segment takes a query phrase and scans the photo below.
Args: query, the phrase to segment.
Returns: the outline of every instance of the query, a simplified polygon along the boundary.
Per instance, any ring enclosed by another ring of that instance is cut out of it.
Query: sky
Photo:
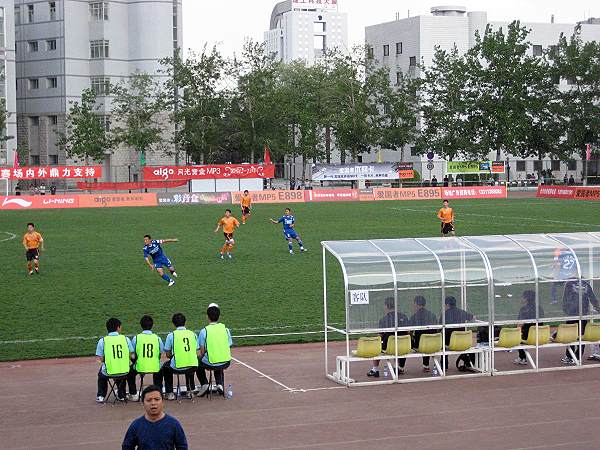
[[[589,17],[600,17],[600,0],[441,0],[422,1],[414,0],[339,0],[339,10],[348,13],[349,35],[350,46],[364,42],[364,26],[395,20],[396,12],[402,17],[430,14],[430,7],[449,4],[465,6],[468,11],[487,11],[489,21],[511,21],[517,18],[524,22],[550,22],[551,15],[555,14],[555,23],[574,23]],[[268,29],[271,12],[277,0],[183,0],[184,36],[184,48],[200,51],[207,42],[211,46],[216,44],[224,55],[231,56],[242,48],[245,39],[250,38],[262,42],[264,32]]]

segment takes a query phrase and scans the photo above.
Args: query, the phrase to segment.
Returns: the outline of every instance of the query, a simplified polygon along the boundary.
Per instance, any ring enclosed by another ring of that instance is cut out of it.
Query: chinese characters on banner
[[[314,164],[312,167],[312,181],[339,181],[391,179],[410,179],[414,177],[413,163],[399,162],[397,163],[365,163],[347,164],[343,165],[339,164]]]
[[[0,179],[19,180],[52,179],[77,179],[102,178],[102,166],[33,166],[31,167],[7,168],[0,168]]]
[[[580,187],[574,187],[570,186],[566,187],[558,186],[538,186],[537,197],[542,198],[560,198],[565,199],[588,200],[600,200],[600,188]]]
[[[338,0],[292,0],[292,4],[293,8],[310,9],[333,10],[337,10],[338,4]]]
[[[259,164],[233,164],[231,165],[182,166],[166,166],[144,167],[144,180],[148,181],[161,180],[181,180],[204,179],[238,179],[261,178],[275,178],[275,166],[272,164],[267,165]]]

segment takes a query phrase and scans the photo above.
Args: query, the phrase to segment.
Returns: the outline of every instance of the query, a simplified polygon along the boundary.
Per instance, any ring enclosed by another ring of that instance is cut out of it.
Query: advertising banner
[[[87,194],[79,196],[79,207],[84,208],[115,207],[128,207],[151,206],[156,206],[158,205],[156,193],[137,193],[135,194]]]
[[[332,189],[328,190],[304,190],[304,197],[306,202],[328,202],[351,201],[359,201],[359,191],[354,189]]]
[[[471,187],[442,187],[442,196],[446,199],[462,199],[460,198],[478,199],[507,198],[507,190],[505,186],[475,186]]]
[[[425,187],[421,188],[374,188],[373,191],[374,200],[378,201],[383,200],[422,200],[441,199],[441,188],[430,188]]]
[[[600,200],[600,187],[596,188],[587,188],[579,187],[576,191],[574,198],[577,200]]]
[[[364,180],[387,179],[414,178],[414,172],[411,163],[359,163],[355,164],[314,164],[312,167],[312,181],[341,181]]]
[[[226,192],[224,193],[177,193],[173,194],[167,193],[161,193],[157,194],[158,204],[159,206],[178,205],[201,204],[231,204],[231,194]]]
[[[77,182],[77,188],[83,190],[95,191],[100,190],[133,190],[156,189],[174,188],[186,185],[189,182],[185,180],[177,180],[173,181],[168,181],[132,182]]]
[[[491,162],[492,166],[491,167],[491,172],[495,174],[504,174],[505,172],[505,163],[502,161]]]
[[[301,8],[302,9],[306,9],[333,10],[337,10],[338,4],[338,0],[292,0],[292,7],[295,9]]]
[[[293,191],[281,190],[267,190],[263,191],[253,191],[249,192],[253,203],[304,203],[304,191],[298,190]],[[231,192],[232,200],[232,204],[239,206],[243,192]]]
[[[504,162],[499,162],[496,166],[490,161],[447,161],[447,168],[446,172],[449,174],[466,174],[489,173],[493,171],[496,173],[504,173]],[[502,166],[502,172],[499,172],[500,168],[500,163]]]
[[[144,181],[171,180],[213,179],[234,179],[257,178],[274,178],[275,174],[275,167],[272,163],[267,165],[261,164],[233,164],[229,165],[182,166],[166,166],[144,167]]]
[[[102,166],[33,166],[29,167],[9,168],[0,168],[0,179],[19,180],[52,179],[77,179],[98,178],[102,178]]]
[[[574,187],[550,186],[538,186],[537,195],[538,198],[557,198],[570,199],[574,198],[576,192],[578,188]]]
[[[0,197],[0,210],[16,210],[39,209],[53,209],[76,208],[79,206],[79,196],[75,195],[60,195],[54,196],[40,195],[38,196],[20,196]]]

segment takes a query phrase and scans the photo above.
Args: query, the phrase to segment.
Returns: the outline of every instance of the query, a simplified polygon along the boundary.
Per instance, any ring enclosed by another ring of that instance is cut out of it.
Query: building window
[[[560,85],[560,75],[556,74],[553,74],[552,76],[552,80],[553,84],[558,85]]]
[[[34,21],[34,5],[27,5],[28,17],[28,23],[33,23]]]
[[[50,124],[54,126],[58,125],[58,116],[54,115],[50,116],[49,115],[49,120]]]
[[[32,90],[39,89],[39,80],[35,78],[33,79],[29,79],[29,90]]]
[[[551,170],[554,171],[560,171],[560,161],[558,160],[552,160],[551,163]]]
[[[525,172],[526,170],[526,161],[522,160],[518,160],[516,163],[516,168],[517,172]]]
[[[410,156],[414,157],[419,156],[419,152],[418,154],[416,146],[411,146],[410,149]]]
[[[57,43],[55,39],[51,39],[53,40],[47,40],[46,43],[46,50],[49,51],[53,51],[57,49]]]
[[[29,155],[29,158],[31,165],[40,165],[40,156],[38,155]]]
[[[534,172],[540,172],[542,169],[542,161],[540,160],[534,160]]]
[[[314,33],[325,33],[326,29],[326,26],[325,22],[314,22]],[[176,17],[175,15],[174,17]]]
[[[574,160],[569,160],[567,163],[567,170],[572,171],[576,171],[577,169],[577,162]]]
[[[542,56],[542,45],[534,45],[532,46],[533,52],[533,56]]]
[[[568,78],[567,80],[567,84],[570,85],[576,85],[577,83],[577,82],[576,78]]]
[[[396,72],[396,85],[399,86],[401,84],[402,80],[402,73],[403,72],[400,71]]]
[[[99,116],[99,120],[103,127],[106,132],[110,132],[110,117],[108,116]]]
[[[93,40],[95,41],[90,41],[91,59],[101,59],[109,57],[109,40]]]
[[[374,59],[374,48],[372,46],[368,46],[367,51],[367,58],[370,59]]]
[[[323,35],[315,35],[314,38],[314,44],[315,56],[320,56],[324,54],[326,49],[326,37]]]
[[[49,155],[48,158],[49,165],[58,165],[58,155]],[[55,117],[57,116],[52,116]]]
[[[39,125],[39,116],[31,116],[30,119],[30,125],[33,127],[38,127]]]
[[[49,2],[49,14],[51,22],[56,20],[56,2],[52,1],[53,2]]]
[[[416,56],[411,56],[409,59],[409,66],[412,67],[416,67]]]
[[[38,42],[36,41],[29,41],[28,44],[28,51],[31,52],[38,52]]]
[[[20,25],[21,23],[21,11],[20,6],[15,6],[14,11],[14,17],[15,25]]]
[[[59,86],[58,85],[57,77],[48,77],[47,80],[47,88],[50,89],[55,89]]]
[[[109,21],[108,12],[108,6],[109,8],[108,2],[91,2],[90,5],[90,9],[91,19],[97,21]]]
[[[389,56],[389,45],[384,45],[383,48],[383,56]]]
[[[99,76],[91,77],[91,85],[92,89],[97,96],[108,95],[110,90],[110,78],[106,77]]]
[[[402,42],[398,42],[397,44],[396,42],[396,55],[399,55],[403,53],[403,44]]]

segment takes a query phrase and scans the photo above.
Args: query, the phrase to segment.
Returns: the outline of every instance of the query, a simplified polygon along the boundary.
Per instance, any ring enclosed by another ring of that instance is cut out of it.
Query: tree
[[[566,79],[570,88],[561,93],[561,100],[562,114],[566,117],[565,132],[564,138],[561,143],[561,152],[564,159],[570,159],[573,154],[578,154],[582,157],[584,166],[583,175],[587,179],[587,162],[585,156],[587,144],[598,146],[600,142],[600,43],[596,41],[583,43],[576,32],[568,41],[565,36],[561,36],[558,45],[549,52],[555,83],[562,79]]]
[[[181,126],[175,136],[175,141],[193,160],[202,164],[218,160],[223,150],[222,144],[227,140],[223,132],[227,128],[224,122],[224,113],[227,108],[228,93],[222,86],[227,77],[230,64],[219,52],[214,46],[209,52],[206,46],[200,54],[190,53],[184,61],[179,52],[172,58],[166,59],[160,62],[166,67],[166,72],[170,81],[165,85],[165,104],[169,106],[173,121]],[[180,92],[180,95],[171,95],[175,92]]]
[[[93,89],[89,88],[82,92],[81,102],[71,101],[64,132],[57,132],[58,139],[57,143],[60,148],[64,150],[69,157],[76,157],[100,161],[104,159],[106,152],[112,148],[112,140],[106,130],[105,124],[101,121],[100,112],[103,108],[103,105],[98,103]]]
[[[111,88],[114,98],[112,104],[112,113],[115,118],[115,125],[112,130],[116,143],[124,144],[140,152],[140,159],[141,165],[145,165],[145,158],[148,151],[164,150],[166,146],[166,139],[164,134],[167,130],[164,125],[166,117],[161,86],[150,75],[142,73],[134,73],[126,80]]]

